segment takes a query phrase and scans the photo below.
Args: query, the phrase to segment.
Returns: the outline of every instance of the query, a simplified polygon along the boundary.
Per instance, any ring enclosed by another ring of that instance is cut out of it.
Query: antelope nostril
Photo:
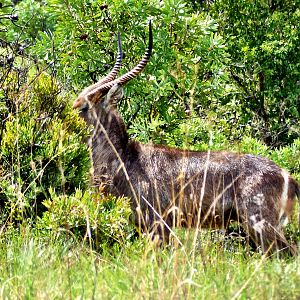
[[[78,99],[76,100],[75,101],[73,104],[72,108],[75,109],[79,108],[81,105],[81,101],[78,101]]]

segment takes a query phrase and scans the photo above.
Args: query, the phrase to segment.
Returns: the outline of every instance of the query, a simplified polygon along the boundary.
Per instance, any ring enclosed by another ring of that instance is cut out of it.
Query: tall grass
[[[63,235],[52,238],[39,236],[26,226],[19,232],[13,232],[9,237],[1,240],[0,263],[0,299],[7,299],[184,299],[299,299],[300,293],[300,257],[286,260],[280,260],[275,257],[267,259],[257,253],[245,253],[245,248],[226,249],[223,244],[210,238],[204,231],[199,238],[196,251],[190,247],[190,231],[182,232],[184,247],[175,246],[163,249],[156,249],[151,242],[144,240],[138,240],[119,251],[105,250],[100,254],[69,236]]]

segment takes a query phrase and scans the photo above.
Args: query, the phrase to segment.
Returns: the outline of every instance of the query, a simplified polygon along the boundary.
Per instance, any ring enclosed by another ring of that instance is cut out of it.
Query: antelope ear
[[[108,92],[106,97],[105,102],[104,100],[105,105],[115,105],[122,99],[124,92],[123,94],[123,89],[121,85],[117,84],[115,84]]]

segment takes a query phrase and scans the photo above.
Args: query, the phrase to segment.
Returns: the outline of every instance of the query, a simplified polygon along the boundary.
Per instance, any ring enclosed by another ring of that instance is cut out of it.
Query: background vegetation
[[[179,0],[107,1],[77,0],[11,1],[5,0],[0,3],[0,216],[0,298],[129,298],[254,298],[297,299],[300,295],[300,257],[288,260],[267,260],[251,249],[242,236],[232,238],[220,233],[201,233],[196,240],[190,236],[191,232],[177,232],[185,247],[178,247],[176,240],[170,249],[154,250],[145,237],[138,240],[129,221],[130,213],[128,199],[105,196],[96,188],[90,186],[89,177],[90,159],[88,150],[82,141],[89,131],[71,108],[71,103],[82,88],[96,81],[114,65],[116,50],[116,31],[120,30],[124,53],[122,74],[135,65],[144,51],[148,35],[147,23],[152,19],[154,30],[154,53],[144,73],[126,86],[125,96],[119,108],[132,138],[144,141],[197,150],[226,149],[268,156],[300,180],[300,47],[300,1],[270,0],[216,1]],[[295,219],[287,229],[288,236],[296,243],[300,238],[299,228]]]

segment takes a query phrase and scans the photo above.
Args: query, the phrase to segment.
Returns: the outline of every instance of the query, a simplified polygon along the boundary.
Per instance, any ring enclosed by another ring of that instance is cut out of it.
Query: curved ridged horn
[[[149,23],[149,39],[148,46],[143,57],[137,65],[131,70],[125,74],[118,78],[114,80],[100,86],[96,89],[90,92],[92,93],[89,94],[94,94],[96,93],[103,96],[104,95],[116,84],[123,85],[129,81],[130,80],[138,76],[144,68],[150,59],[150,58],[152,51],[153,43],[153,39],[151,21]],[[86,96],[89,98],[89,95]],[[96,98],[99,99],[99,97]]]
[[[117,42],[118,46],[118,51],[115,64],[113,68],[108,75],[101,79],[96,83],[84,89],[80,94],[77,99],[74,103],[73,107],[75,108],[79,107],[81,103],[80,99],[84,98],[89,94],[96,90],[104,84],[105,84],[115,79],[116,76],[122,64],[122,60],[123,54],[122,49],[120,36],[120,32],[118,30],[118,38]]]
[[[102,85],[115,79],[116,76],[121,67],[122,63],[122,59],[123,55],[121,42],[120,35],[120,31],[118,31],[118,38],[117,42],[118,46],[118,53],[117,55],[115,64],[113,68],[107,76],[102,79],[97,83],[96,82],[97,86],[98,86]]]

